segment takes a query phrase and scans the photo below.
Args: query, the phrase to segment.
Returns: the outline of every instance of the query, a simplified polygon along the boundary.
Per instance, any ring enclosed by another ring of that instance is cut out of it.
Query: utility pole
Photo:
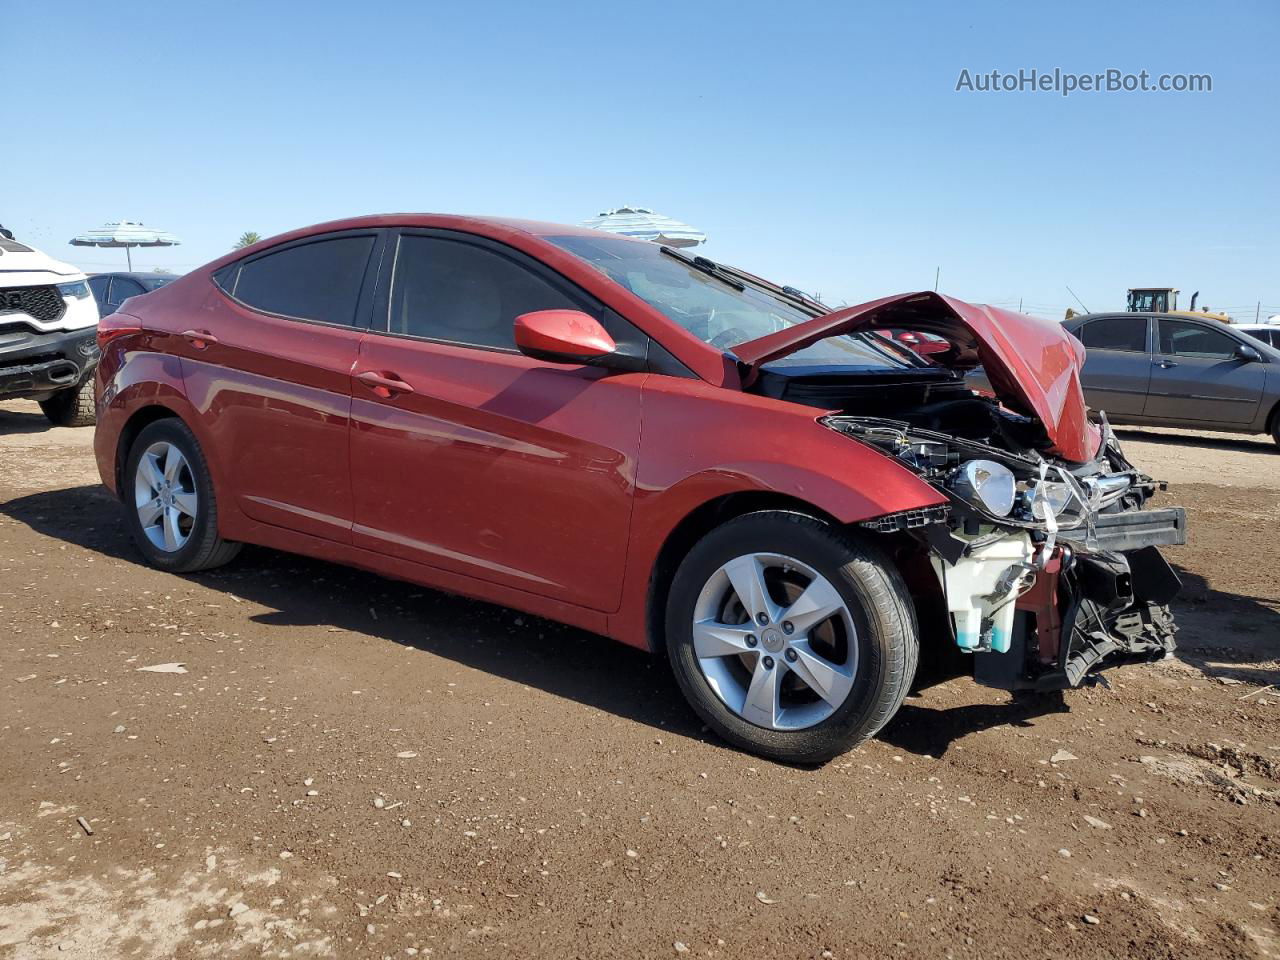
[[[940,273],[940,266],[937,266],[935,273],[935,281],[934,292],[937,292],[938,288]]]
[[[1021,313],[1022,311],[1022,307],[1023,299],[1024,298],[1020,297],[1018,306],[1018,310],[1017,312]]]
[[[1255,323],[1259,322],[1260,318],[1260,302],[1258,300],[1255,312]]]

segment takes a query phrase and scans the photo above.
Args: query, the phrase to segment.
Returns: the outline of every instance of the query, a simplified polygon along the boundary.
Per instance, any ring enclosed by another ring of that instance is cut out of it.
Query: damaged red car
[[[693,709],[727,741],[787,762],[822,762],[874,734],[894,715],[914,681],[963,673],[1001,689],[1051,691],[1080,686],[1111,665],[1162,658],[1174,648],[1169,605],[1179,582],[1156,548],[1185,541],[1184,512],[1149,505],[1158,485],[1128,462],[1104,418],[1090,419],[1079,385],[1083,348],[1058,325],[924,291],[832,312],[793,289],[677,249],[561,225],[432,215],[386,215],[316,225],[235,252],[123,306],[101,322],[96,455],[103,481],[123,500],[125,521],[144,558],[166,571],[196,571],[229,561],[244,542],[302,553],[524,610],[666,655]],[[946,339],[951,348],[928,363],[878,330],[912,330]],[[973,394],[962,374],[981,363],[996,396]]]

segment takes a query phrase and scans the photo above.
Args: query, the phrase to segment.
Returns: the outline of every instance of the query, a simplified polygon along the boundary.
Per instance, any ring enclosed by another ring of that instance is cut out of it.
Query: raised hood
[[[72,265],[58,261],[23,243],[0,237],[0,287],[29,286],[62,283],[85,278],[84,273]]]
[[[1055,453],[1072,462],[1090,461],[1097,454],[1102,440],[1098,428],[1089,421],[1079,375],[1084,362],[1084,347],[1057,323],[984,305],[975,305],[933,292],[919,292],[888,297],[833,312],[733,347],[731,352],[751,369],[791,354],[826,338],[873,328],[902,328],[934,333],[952,341],[953,350],[929,358],[959,371],[981,364],[999,400],[1010,409],[1041,421]]]

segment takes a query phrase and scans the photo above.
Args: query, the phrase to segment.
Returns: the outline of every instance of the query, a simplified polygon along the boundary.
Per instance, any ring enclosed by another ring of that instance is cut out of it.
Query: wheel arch
[[[1266,432],[1270,433],[1277,443],[1280,443],[1280,399],[1277,399],[1267,417],[1265,423],[1265,428]]]
[[[182,419],[180,413],[167,405],[153,402],[140,407],[132,412],[121,428],[114,453],[114,474],[117,492],[123,499],[125,487],[123,474],[129,451],[138,435],[149,425],[163,419]]]
[[[945,598],[931,564],[928,548],[907,533],[879,533],[843,523],[822,508],[798,498],[770,491],[744,491],[720,495],[697,506],[672,528],[660,548],[651,572],[645,611],[646,644],[653,653],[662,654],[666,644],[664,625],[667,601],[678,565],[698,540],[722,524],[746,514],[767,511],[799,513],[841,530],[845,535],[874,545],[888,555],[910,590],[920,641],[920,668],[916,686],[928,686],[964,672],[965,665],[952,655],[958,650],[952,640]]]

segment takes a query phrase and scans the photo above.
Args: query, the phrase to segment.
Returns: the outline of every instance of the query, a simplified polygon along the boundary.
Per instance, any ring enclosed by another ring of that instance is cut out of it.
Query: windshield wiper
[[[690,267],[711,276],[728,286],[740,292],[745,291],[745,286],[713,261],[701,256],[690,257],[674,249],[664,245],[660,247],[662,253],[680,261]]]
[[[831,312],[829,308],[814,298],[809,296],[797,288],[787,285],[778,285],[754,275],[723,264],[716,264],[719,271],[756,289],[761,290],[774,297],[800,307],[806,311],[815,315],[822,315]]]

